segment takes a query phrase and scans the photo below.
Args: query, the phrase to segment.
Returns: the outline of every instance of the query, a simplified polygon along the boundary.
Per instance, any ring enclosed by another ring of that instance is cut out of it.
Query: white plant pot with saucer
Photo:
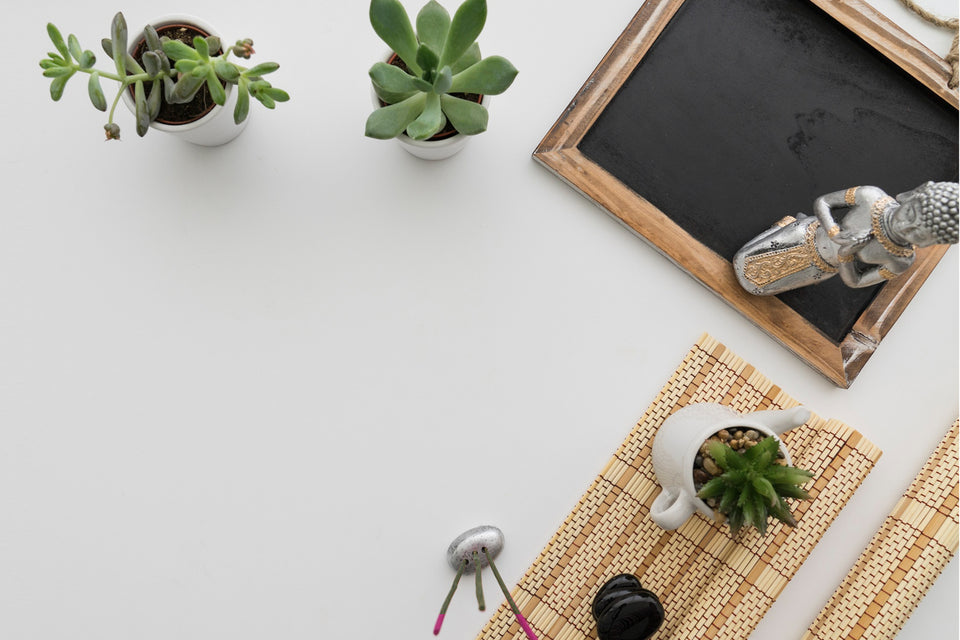
[[[238,136],[246,126],[249,116],[238,125],[234,123],[233,112],[238,98],[233,84],[225,83],[226,102],[223,106],[215,105],[199,119],[183,124],[173,124],[155,121],[150,124],[151,128],[171,134],[191,143],[203,146],[217,146],[225,144]],[[221,38],[221,47],[223,42],[218,31],[201,19],[185,14],[171,14],[148,21],[158,31],[169,25],[182,25],[195,27],[206,34]],[[131,92],[124,91],[122,97],[129,110],[135,114],[135,104]],[[130,45],[129,50],[131,56],[143,37],[138,36]]]

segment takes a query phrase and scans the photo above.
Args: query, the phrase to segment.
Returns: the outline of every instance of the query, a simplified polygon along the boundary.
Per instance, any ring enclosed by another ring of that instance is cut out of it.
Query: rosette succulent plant
[[[40,61],[44,76],[51,78],[50,95],[54,101],[59,100],[69,79],[79,72],[89,75],[87,86],[89,98],[96,109],[107,112],[108,104],[101,86],[101,78],[119,82],[119,88],[109,107],[108,121],[105,127],[107,139],[120,139],[120,128],[114,121],[115,109],[123,93],[133,87],[137,134],[144,136],[160,111],[162,102],[181,104],[190,102],[205,86],[215,104],[224,105],[226,101],[225,83],[237,85],[238,97],[233,116],[238,125],[247,117],[251,95],[269,109],[290,98],[286,92],[274,87],[261,77],[278,69],[279,64],[268,62],[247,68],[227,59],[231,53],[247,60],[253,52],[251,39],[240,40],[221,54],[221,40],[215,36],[193,37],[192,45],[181,41],[159,36],[155,28],[148,25],[143,32],[146,48],[139,63],[128,51],[128,30],[123,14],[118,12],[111,22],[110,37],[102,40],[102,49],[114,62],[113,70],[95,70],[96,57],[92,51],[82,49],[77,38],[71,33],[66,40],[52,23],[47,25],[47,30],[56,50]]]
[[[697,495],[704,500],[712,498],[719,499],[718,511],[727,517],[731,531],[735,536],[743,526],[754,526],[762,535],[766,534],[768,517],[772,516],[790,526],[797,525],[784,498],[809,499],[810,495],[800,486],[812,477],[811,472],[778,463],[779,440],[767,436],[740,454],[722,441],[713,440],[708,443],[707,452],[723,473],[707,481]]]
[[[368,71],[377,95],[385,105],[373,112],[366,121],[366,135],[378,139],[390,139],[404,133],[416,140],[428,139],[440,132],[448,122],[460,133],[473,136],[486,130],[488,119],[487,109],[478,102],[463,98],[463,94],[494,95],[504,92],[512,83],[517,74],[516,68],[500,55],[482,58],[476,39],[485,24],[487,12],[486,0],[465,0],[452,17],[440,4],[432,0],[421,9],[416,18],[416,30],[399,0],[372,0],[369,13],[372,27],[399,59],[397,63],[378,62]]]

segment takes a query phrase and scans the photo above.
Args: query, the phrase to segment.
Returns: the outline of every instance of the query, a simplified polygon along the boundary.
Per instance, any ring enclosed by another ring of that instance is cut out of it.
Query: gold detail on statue
[[[850,263],[855,261],[856,255],[850,254],[848,255],[838,255],[838,263]]]
[[[859,187],[853,187],[845,190],[844,198],[846,205],[851,207],[856,204],[856,193]]]
[[[802,245],[770,251],[760,254],[746,257],[744,261],[743,273],[746,279],[758,287],[763,287],[782,278],[802,271],[812,266],[826,273],[835,273],[837,269],[825,261],[820,255],[816,247],[816,233],[819,223],[815,220],[807,228],[805,241]]]
[[[892,204],[896,203],[895,199],[888,196],[879,199],[875,202],[871,210],[871,225],[873,237],[877,240],[882,247],[891,254],[898,257],[910,257],[914,255],[915,249],[914,245],[901,245],[894,242],[887,234],[883,226],[883,216],[886,209]]]
[[[783,228],[795,222],[796,218],[793,216],[787,215],[775,223],[775,226]]]
[[[898,274],[895,273],[883,266],[878,268],[878,273],[883,279],[888,280],[897,276]]]

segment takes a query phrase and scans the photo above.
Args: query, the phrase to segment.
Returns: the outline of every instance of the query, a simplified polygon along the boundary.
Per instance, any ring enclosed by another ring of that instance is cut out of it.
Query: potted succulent
[[[103,51],[115,62],[111,70],[95,69],[96,57],[92,51],[82,49],[77,38],[72,34],[65,40],[55,25],[47,24],[47,30],[56,50],[40,61],[44,76],[51,78],[50,95],[54,101],[59,100],[69,79],[78,73],[88,74],[87,91],[93,106],[101,111],[109,111],[105,131],[108,140],[120,139],[120,128],[114,120],[116,107],[122,98],[135,116],[137,134],[143,137],[151,127],[177,134],[187,140],[202,145],[223,144],[238,135],[248,115],[251,95],[269,109],[290,98],[286,92],[273,86],[262,77],[280,67],[271,61],[246,68],[229,59],[230,53],[247,60],[253,52],[251,39],[241,40],[224,51],[219,37],[213,29],[196,18],[185,16],[170,16],[151,21],[129,47],[127,25],[122,13],[117,13],[112,20],[109,38],[102,40]],[[118,82],[118,91],[109,105],[100,84],[103,78]]]
[[[431,0],[417,13],[415,30],[407,13],[398,0],[371,0],[369,15],[374,30],[391,50],[386,60],[375,63],[369,72],[373,87],[375,110],[366,121],[365,135],[378,139],[399,139],[412,154],[428,159],[438,159],[452,155],[461,149],[467,137],[487,130],[488,113],[484,103],[486,96],[501,94],[511,85],[517,74],[517,69],[501,55],[482,58],[476,39],[485,24],[487,12],[486,0],[465,0],[452,17],[439,3]]]
[[[807,421],[811,413],[801,406],[786,410],[759,411],[743,415],[725,405],[700,403],[683,407],[665,420],[654,440],[652,455],[655,474],[663,489],[651,507],[651,517],[659,525],[667,530],[679,528],[695,511],[709,517],[726,518],[734,536],[744,527],[754,527],[762,534],[766,534],[768,517],[773,517],[791,526],[797,525],[785,499],[809,499],[809,495],[801,486],[813,476],[810,472],[793,467],[791,458],[778,435]]]

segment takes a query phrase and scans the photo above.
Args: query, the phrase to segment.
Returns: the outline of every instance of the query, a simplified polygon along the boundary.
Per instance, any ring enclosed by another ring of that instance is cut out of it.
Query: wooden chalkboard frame
[[[884,285],[856,321],[849,333],[837,344],[776,297],[753,296],[739,287],[730,261],[707,248],[656,207],[582,153],[578,145],[686,0],[647,0],[535,150],[533,158],[590,199],[718,295],[838,386],[848,387],[947,250],[945,245],[918,250],[915,262],[907,272]],[[870,6],[857,0],[809,0],[956,109],[958,105],[958,94],[948,86],[950,70],[946,62]]]

